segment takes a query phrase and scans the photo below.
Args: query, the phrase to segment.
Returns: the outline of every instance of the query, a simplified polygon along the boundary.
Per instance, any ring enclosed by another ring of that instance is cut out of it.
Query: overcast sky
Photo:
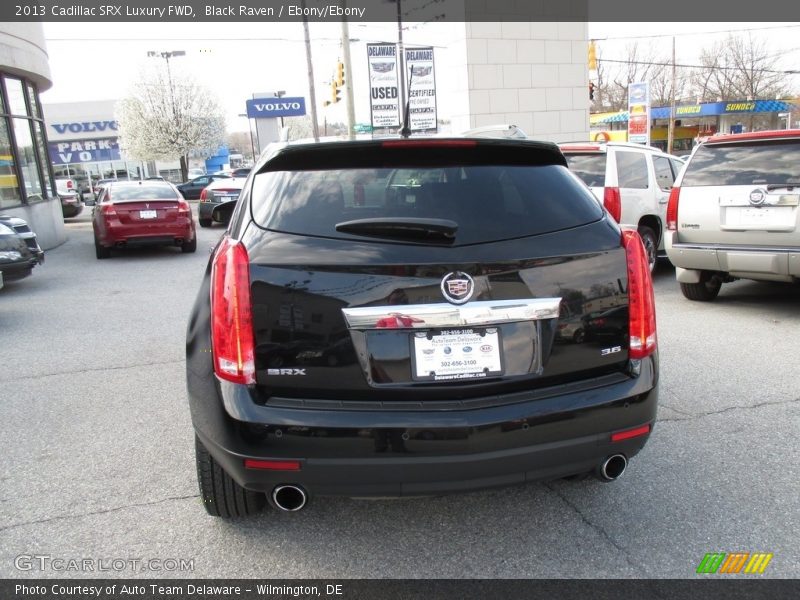
[[[308,87],[302,23],[45,23],[44,28],[54,86],[42,95],[42,102],[49,103],[123,98],[135,83],[141,70],[162,59],[146,58],[147,51],[184,50],[187,56],[171,60],[174,72],[183,71],[191,74],[214,91],[225,110],[229,131],[247,131],[247,120],[237,116],[245,111],[245,102],[253,93],[283,90],[290,96],[306,96]],[[676,34],[677,60],[682,63],[696,59],[699,49],[727,35],[724,30],[744,31],[749,25],[741,23],[591,23],[588,37],[598,40],[604,59],[625,58],[625,45],[634,41],[652,47],[665,56],[671,52],[672,34]],[[324,82],[331,80],[340,51],[341,28],[339,24],[310,23],[318,101],[327,98],[329,91]],[[751,25],[753,35],[768,41],[777,56],[776,65],[790,69],[800,64],[800,23],[756,23]],[[366,76],[366,42],[396,41],[396,23],[350,24],[351,48],[355,81],[363,81]],[[433,23],[420,27],[408,22],[404,36],[407,43],[445,48],[458,24]],[[439,96],[439,116],[445,118],[448,89],[447,72],[436,73]],[[369,122],[368,97],[356,89],[356,121]],[[320,113],[320,123],[326,114],[331,121],[345,121],[341,103]]]

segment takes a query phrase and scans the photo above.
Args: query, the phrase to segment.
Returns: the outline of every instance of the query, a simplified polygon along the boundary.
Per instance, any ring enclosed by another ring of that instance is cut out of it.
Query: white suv
[[[590,142],[586,143],[563,143],[559,145],[567,160],[570,169],[587,184],[613,217],[621,224],[637,227],[647,250],[651,271],[655,268],[658,251],[664,249],[664,234],[666,218],[666,208],[672,186],[684,163],[681,159],[649,146],[622,142]]]
[[[666,245],[669,258],[676,267],[676,276],[685,297],[691,300],[708,301],[715,299],[723,283],[739,278],[758,280],[791,282],[800,280],[800,130],[778,130],[714,136],[697,147],[677,181],[669,199],[667,218],[668,231]]]

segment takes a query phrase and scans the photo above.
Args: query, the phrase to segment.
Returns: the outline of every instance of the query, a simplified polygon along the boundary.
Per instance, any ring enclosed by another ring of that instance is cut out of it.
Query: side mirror
[[[225,202],[218,205],[214,208],[211,215],[212,221],[223,224],[227,226],[231,219],[232,215],[237,203],[237,200],[232,200]]]

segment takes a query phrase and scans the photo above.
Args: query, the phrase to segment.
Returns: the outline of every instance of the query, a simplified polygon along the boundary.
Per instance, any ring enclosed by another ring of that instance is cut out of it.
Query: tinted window
[[[154,199],[166,199],[170,200],[178,198],[175,192],[169,185],[159,185],[133,186],[128,185],[124,186],[113,186],[110,191],[111,201],[126,200],[134,200],[139,199],[143,200]]]
[[[635,152],[617,151],[616,156],[618,183],[620,188],[625,188],[644,189],[648,188],[648,179],[647,162],[644,154]]]
[[[653,159],[657,187],[665,190],[671,188],[674,181],[674,177],[670,162],[666,157],[654,156]]]
[[[778,184],[791,184],[800,185],[800,140],[782,140],[776,141],[753,143],[710,144],[699,147],[688,166],[682,182],[682,186],[735,185]]]
[[[586,183],[589,187],[605,187],[606,157],[606,153],[576,154],[565,154],[570,170]]]
[[[412,169],[372,168],[308,171],[277,171],[258,174],[253,181],[252,204],[254,220],[263,227],[288,233],[354,239],[356,235],[335,231],[336,223],[365,218],[429,218],[448,219],[458,222],[456,245],[516,238],[574,227],[602,218],[602,210],[591,193],[561,165],[541,166],[452,166],[435,168],[427,167]]]

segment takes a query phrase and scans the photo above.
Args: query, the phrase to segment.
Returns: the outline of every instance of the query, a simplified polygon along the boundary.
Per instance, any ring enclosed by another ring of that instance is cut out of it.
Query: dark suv
[[[281,510],[301,510],[310,495],[397,496],[452,492],[595,472],[602,480],[615,480],[649,437],[656,416],[658,368],[653,292],[645,250],[636,231],[622,231],[588,190],[569,170],[556,145],[525,140],[455,139],[436,138],[278,145],[260,159],[237,201],[215,207],[214,218],[230,224],[212,256],[190,318],[187,336],[187,377],[201,495],[209,514],[226,517],[253,513],[267,501]],[[584,316],[598,306],[624,314],[624,327],[596,339],[572,338],[566,343],[553,343],[562,320]]]

